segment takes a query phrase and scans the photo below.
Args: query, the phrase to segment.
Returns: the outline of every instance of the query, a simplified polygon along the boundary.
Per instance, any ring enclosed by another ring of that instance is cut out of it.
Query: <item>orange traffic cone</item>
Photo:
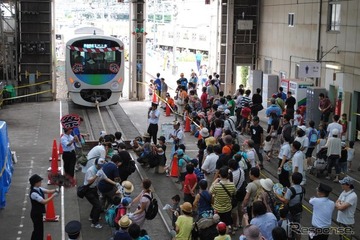
[[[165,116],[167,117],[171,115],[171,111],[168,103],[166,103],[166,115]]]
[[[152,98],[152,103],[154,103],[158,104],[158,97],[156,93],[157,92],[154,92]]]
[[[51,234],[47,234],[47,236],[46,240],[52,240]]]
[[[58,154],[61,155],[63,154],[63,148],[61,142],[59,144],[59,149]],[[60,159],[59,158],[59,160],[60,160]]]
[[[190,119],[187,115],[186,117],[185,126],[184,132],[190,132],[191,128],[190,127]]]
[[[170,176],[173,177],[178,177],[178,159],[177,154],[174,154],[171,167]]]
[[[57,143],[55,138],[53,142],[52,154],[51,171],[52,174],[56,174],[58,171],[58,158]]]
[[[59,220],[59,215],[57,215],[55,214],[55,210],[54,206],[53,199],[52,200],[48,202],[46,211],[46,215],[43,220],[43,221],[48,222],[58,222]],[[52,193],[50,193],[49,192],[48,197],[51,197]]]

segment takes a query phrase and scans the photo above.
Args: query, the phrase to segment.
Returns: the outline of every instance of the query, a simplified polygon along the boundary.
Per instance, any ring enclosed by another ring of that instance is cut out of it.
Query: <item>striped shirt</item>
[[[230,197],[220,183],[219,182],[214,184],[213,184],[210,189],[210,193],[214,196],[214,206],[213,206],[216,211],[220,213],[225,213],[231,211],[232,207],[231,199]],[[235,192],[235,188],[234,183],[227,180],[221,180],[221,182],[232,196]]]

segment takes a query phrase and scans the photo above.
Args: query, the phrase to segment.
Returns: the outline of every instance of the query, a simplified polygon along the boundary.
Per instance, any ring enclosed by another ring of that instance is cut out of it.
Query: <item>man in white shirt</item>
[[[334,115],[333,118],[333,122],[328,125],[327,129],[328,135],[329,133],[328,137],[332,137],[333,136],[332,131],[332,130],[337,129],[339,132],[338,137],[341,138],[342,132],[342,125],[338,123],[340,117],[338,116],[340,115]]]
[[[325,184],[320,183],[317,189],[317,196],[310,199],[309,203],[313,206],[312,225],[317,230],[308,234],[312,240],[319,240],[328,239],[329,228],[331,227],[332,215],[333,211],[335,207],[335,203],[331,200],[328,197],[333,188]],[[315,233],[319,231],[321,233]]]
[[[203,164],[201,168],[204,173],[206,181],[208,182],[208,186],[210,186],[211,185],[214,178],[214,176],[216,168],[216,163],[219,157],[219,156],[214,153],[213,147],[212,145],[208,145],[206,151],[207,151],[207,155]]]
[[[353,229],[355,222],[355,215],[357,204],[357,195],[354,190],[354,181],[350,176],[349,178],[348,176],[343,179],[339,181],[343,190],[335,204],[336,209],[338,210],[337,217],[337,222],[343,227]],[[351,234],[346,234],[345,236],[349,239],[351,239]]]
[[[101,158],[106,159],[106,157],[108,150],[112,148],[112,144],[110,143],[103,143],[103,144],[93,147],[89,152],[87,156],[87,160],[88,160],[85,166],[83,167],[82,168],[82,172],[85,173],[87,172],[88,168],[89,168],[95,164],[95,160]]]
[[[158,123],[159,122],[160,112],[157,108],[158,108],[158,104],[156,103],[152,103],[152,105],[148,113],[148,119],[149,125],[147,131],[152,139],[153,139],[153,142],[156,146],[157,142]]]
[[[300,142],[294,141],[292,145],[293,149],[293,150],[295,153],[292,158],[292,171],[293,173],[298,172],[302,174],[303,178],[303,179],[300,185],[305,185],[306,183],[306,179],[304,169],[304,165],[305,157],[304,153],[300,150],[301,146]]]
[[[174,130],[168,137],[173,139],[173,145],[171,151],[171,155],[170,159],[172,159],[174,154],[176,150],[178,150],[180,144],[184,144],[184,133],[182,129],[180,127],[180,122],[175,121],[173,126]]]

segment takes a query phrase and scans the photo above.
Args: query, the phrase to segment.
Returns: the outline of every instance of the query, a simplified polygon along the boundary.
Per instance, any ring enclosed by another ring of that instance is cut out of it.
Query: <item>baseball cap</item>
[[[343,184],[350,185],[350,186],[354,184],[354,179],[348,176],[346,177],[341,180],[339,180],[339,183],[343,185]]]
[[[339,130],[337,129],[333,129],[331,132],[332,135],[338,135],[339,134]]]
[[[306,132],[306,126],[302,125],[300,126],[298,126],[298,128],[305,132]]]
[[[218,231],[222,232],[220,231],[226,231],[227,226],[226,225],[224,222],[219,222],[217,225],[217,226]]]
[[[230,115],[230,111],[231,110],[227,109],[224,111],[225,115]]]

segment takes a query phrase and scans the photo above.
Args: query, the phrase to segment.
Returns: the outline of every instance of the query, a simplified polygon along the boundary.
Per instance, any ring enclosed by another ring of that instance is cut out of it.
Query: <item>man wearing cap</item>
[[[69,175],[72,177],[74,177],[75,166],[76,162],[76,156],[74,143],[79,141],[77,136],[73,136],[71,135],[72,129],[70,128],[64,128],[64,133],[62,137],[61,138],[61,144],[63,149],[63,153],[62,157],[64,164],[64,170],[65,174]]]
[[[129,234],[128,231],[129,226],[133,223],[132,222],[127,215],[124,215],[118,222],[120,229],[119,230],[115,232],[113,240],[132,240],[132,239]]]
[[[152,105],[148,113],[148,119],[149,125],[147,131],[149,133],[150,137],[152,137],[154,144],[157,144],[157,140],[158,124],[160,115],[160,111],[157,109],[158,105],[158,103],[152,103]]]
[[[33,222],[33,231],[31,236],[31,240],[36,240],[43,239],[44,234],[43,215],[46,211],[44,206],[52,200],[52,199],[58,195],[58,189],[54,189],[50,190],[41,187],[41,185],[43,178],[37,174],[33,174],[29,179],[30,185],[31,185],[30,190],[30,198],[32,207],[30,215]],[[45,193],[54,193],[49,198],[45,198]]]
[[[225,117],[223,130],[229,130],[233,133],[236,133],[236,127],[237,117],[232,115],[229,109],[227,109],[224,111]]]
[[[336,209],[338,210],[337,217],[337,221],[341,227],[347,227],[353,229],[355,222],[355,215],[357,204],[357,195],[354,190],[354,180],[350,177],[348,176],[344,178],[345,179],[339,181],[343,190],[335,204]],[[347,239],[351,239],[351,234],[346,234]],[[341,239],[343,239],[342,237],[341,235]]]
[[[341,138],[343,128],[341,124],[339,123],[338,122],[340,118],[340,116],[338,115],[334,115],[333,118],[333,122],[328,125],[327,129],[328,135],[329,133],[328,137],[329,137],[333,136],[332,131],[332,130],[337,129],[338,131],[338,137]]]
[[[333,129],[332,132],[332,136],[328,138],[326,143],[325,146],[327,148],[328,166],[328,170],[327,168],[328,176],[325,178],[331,180],[331,172],[333,167],[335,166],[336,176],[336,177],[333,182],[337,182],[339,181],[338,177],[340,173],[340,169],[338,164],[341,154],[341,139],[338,137],[339,133],[338,129]]]
[[[79,221],[75,220],[68,222],[65,227],[65,231],[68,235],[68,240],[74,240],[79,239],[81,228],[81,223]]]
[[[331,226],[332,213],[333,213],[335,207],[335,203],[331,200],[328,197],[333,188],[325,184],[320,183],[317,189],[317,197],[310,198],[309,202],[313,207],[312,222],[312,226],[317,230],[313,231],[310,231],[309,235],[309,239],[316,240],[327,240],[329,235],[329,229]]]
[[[91,212],[90,213],[89,220],[92,222],[91,227],[99,229],[103,228],[101,224],[99,224],[99,220],[100,214],[102,209],[97,188],[98,181],[99,181],[97,173],[102,167],[105,163],[105,160],[102,158],[100,158],[95,160],[95,164],[89,168],[88,169],[85,175],[84,180],[84,185],[89,186],[89,188],[87,192],[86,190],[85,197],[89,202],[92,206]]]

